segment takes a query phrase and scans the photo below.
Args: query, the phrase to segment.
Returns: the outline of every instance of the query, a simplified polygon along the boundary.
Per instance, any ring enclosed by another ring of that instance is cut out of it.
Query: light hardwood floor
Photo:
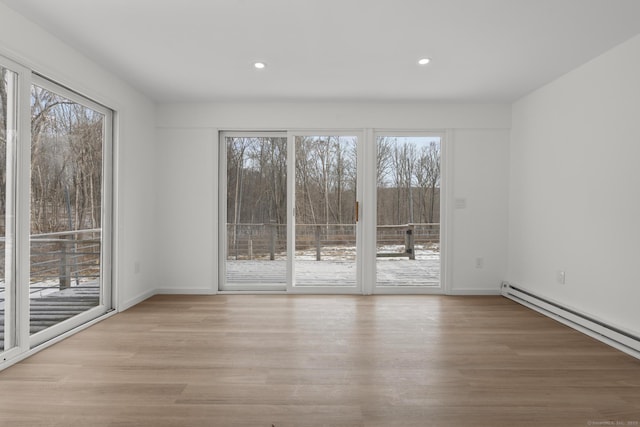
[[[57,426],[119,427],[262,426],[266,427],[345,426],[537,426],[640,425],[640,361],[501,297],[381,296],[228,296],[157,296],[65,340],[0,373],[0,426],[18,427]]]

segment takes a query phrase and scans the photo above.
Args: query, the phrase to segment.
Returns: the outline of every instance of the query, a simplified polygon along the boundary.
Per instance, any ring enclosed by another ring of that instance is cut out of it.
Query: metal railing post
[[[238,260],[239,255],[238,252],[238,232],[237,227],[238,229],[238,224],[233,224],[233,237],[232,242],[234,246],[235,259]]]
[[[414,224],[408,224],[408,227],[406,231],[405,250],[409,255],[409,259],[411,260],[415,260],[414,228]]]
[[[270,260],[275,260],[275,255],[276,235],[276,225],[275,223],[271,223],[269,224],[270,230]]]
[[[320,225],[316,225],[315,235],[316,243],[316,260],[319,261],[321,260],[321,227]]]
[[[61,237],[61,256],[59,274],[59,289],[61,290],[69,288],[71,285],[71,267],[68,261],[67,240]]]

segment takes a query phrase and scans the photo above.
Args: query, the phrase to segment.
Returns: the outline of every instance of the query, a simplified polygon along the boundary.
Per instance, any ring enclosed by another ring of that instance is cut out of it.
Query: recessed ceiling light
[[[426,65],[430,63],[431,61],[431,59],[429,58],[423,58],[418,61],[419,66],[420,65]]]
[[[259,62],[254,62],[253,66],[257,69],[262,69],[266,68],[266,63],[258,61]]]

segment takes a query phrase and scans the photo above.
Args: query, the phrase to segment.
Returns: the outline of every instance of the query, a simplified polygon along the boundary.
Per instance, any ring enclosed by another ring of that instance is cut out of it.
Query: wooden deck
[[[99,304],[99,287],[97,283],[92,283],[73,287],[41,297],[30,299],[30,334],[34,334],[79,314]],[[4,310],[0,310],[0,349],[4,348]]]

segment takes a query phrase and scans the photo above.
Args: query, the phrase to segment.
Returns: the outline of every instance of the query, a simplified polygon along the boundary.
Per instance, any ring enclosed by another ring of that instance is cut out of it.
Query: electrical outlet
[[[134,264],[134,272],[135,274],[139,274],[140,272],[140,262],[138,261],[137,260]]]
[[[483,268],[484,264],[484,259],[481,257],[477,257],[475,260],[475,268],[479,269]]]
[[[557,273],[557,282],[560,284],[565,284],[565,275],[566,277],[565,271],[561,270],[558,270]]]

